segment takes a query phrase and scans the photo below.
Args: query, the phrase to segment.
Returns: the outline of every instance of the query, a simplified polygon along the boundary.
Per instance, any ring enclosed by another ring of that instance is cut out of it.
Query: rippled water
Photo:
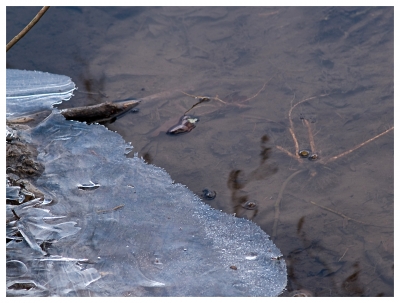
[[[156,165],[165,168],[175,181],[184,184],[200,196],[205,188],[217,191],[216,199],[207,201],[214,208],[251,219],[270,235],[276,234],[275,241],[288,262],[289,280],[287,293],[301,289],[308,289],[316,296],[393,296],[394,233],[393,228],[393,131],[389,131],[377,139],[339,158],[326,163],[330,159],[393,127],[393,26],[394,8],[288,7],[237,8],[213,7],[152,7],[128,8],[52,7],[31,31],[7,53],[7,67],[50,72],[70,76],[78,87],[75,97],[61,107],[85,105],[134,97],[144,98],[138,112],[128,114],[107,127],[116,131],[134,146],[134,151]],[[20,31],[40,9],[33,7],[7,7],[7,42]],[[187,95],[213,97],[188,112],[199,119],[191,133],[174,136],[164,134],[199,100]],[[295,147],[290,130],[289,113],[300,149],[311,149],[307,126],[311,129],[319,159],[299,161],[284,151],[294,154]],[[298,105],[290,113],[291,105],[310,97],[316,97]],[[279,214],[274,206],[279,202]]]

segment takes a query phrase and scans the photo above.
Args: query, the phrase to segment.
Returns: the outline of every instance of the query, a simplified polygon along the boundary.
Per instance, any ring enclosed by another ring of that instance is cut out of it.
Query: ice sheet
[[[70,99],[74,90],[76,89],[75,85],[69,77],[63,75],[59,75],[36,71],[28,71],[12,69],[6,69],[6,117],[17,117],[33,113],[52,108],[52,105],[57,104]]]
[[[30,203],[7,207],[7,233],[10,240],[7,245],[7,295],[24,296],[278,296],[286,286],[287,279],[286,266],[280,251],[257,225],[248,220],[223,213],[208,206],[183,185],[174,183],[165,170],[146,163],[139,157],[127,158],[126,154],[133,149],[121,136],[100,125],[68,121],[60,113],[54,112],[35,128],[21,134],[38,146],[38,160],[45,165],[45,171],[35,184],[53,203],[48,204]],[[11,209],[22,218],[16,221]]]

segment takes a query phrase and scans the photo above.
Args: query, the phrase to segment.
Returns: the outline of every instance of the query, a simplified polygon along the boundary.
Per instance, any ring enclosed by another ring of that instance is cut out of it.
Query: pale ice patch
[[[17,117],[45,110],[51,109],[53,104],[58,104],[71,98],[73,92],[76,88],[75,85],[70,78],[66,76],[37,71],[31,71],[11,69],[6,69],[6,117]]]
[[[147,164],[136,155],[132,159],[125,156],[133,147],[124,141],[122,137],[101,125],[67,121],[60,113],[55,112],[34,128],[21,134],[38,146],[38,160],[44,164],[45,171],[35,184],[45,195],[46,200],[53,203],[24,204],[7,207],[7,232],[10,240],[7,245],[7,295],[52,296],[277,296],[285,289],[287,281],[286,264],[279,249],[272,242],[267,234],[251,221],[226,214],[211,208],[185,186],[174,182],[166,171],[156,166]],[[21,217],[18,221],[12,215],[11,208]],[[10,190],[9,196],[17,195]]]

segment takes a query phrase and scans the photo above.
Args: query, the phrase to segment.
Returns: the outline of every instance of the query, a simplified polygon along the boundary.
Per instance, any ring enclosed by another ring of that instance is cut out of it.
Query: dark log
[[[61,110],[61,114],[68,120],[73,120],[82,122],[93,123],[101,123],[108,122],[124,114],[135,107],[140,103],[140,100],[131,100],[127,101],[114,103],[108,102],[92,106],[87,106],[74,108],[70,108]]]
[[[82,122],[93,123],[103,123],[108,122],[122,116],[124,114],[138,105],[142,101],[138,100],[127,100],[129,101],[124,101],[112,103],[108,102],[92,106],[88,106],[72,108],[63,109],[61,112],[67,120],[73,120]],[[51,112],[50,110],[44,111],[25,116],[14,118],[8,118],[7,123],[11,125],[13,124],[30,123],[36,123],[45,119]]]

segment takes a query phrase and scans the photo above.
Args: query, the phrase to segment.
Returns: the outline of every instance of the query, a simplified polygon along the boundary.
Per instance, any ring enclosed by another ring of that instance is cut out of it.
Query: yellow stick
[[[296,157],[300,158],[299,157],[298,152],[299,154],[299,146],[298,141],[295,135],[294,131],[294,127],[293,122],[291,117],[293,109],[300,104],[305,102],[308,101],[312,100],[316,98],[328,96],[330,94],[322,94],[322,95],[310,97],[305,99],[298,102],[290,108],[288,115],[290,125],[289,130],[292,136],[294,143],[295,147],[295,151]],[[312,141],[314,145],[314,141],[312,139]],[[311,145],[311,141],[310,139],[310,143]]]
[[[285,153],[289,156],[297,160],[301,159],[300,158],[295,156],[295,155],[292,154],[284,148],[280,146],[277,145],[276,148]]]
[[[384,135],[395,128],[393,126],[387,130],[360,144],[359,144],[353,148],[336,156],[332,157],[323,163],[325,164],[335,160],[346,155],[347,155],[356,150],[378,138]]]
[[[305,124],[308,130],[308,134],[309,138],[310,146],[312,153],[315,153],[316,149],[313,136],[311,128],[311,126],[308,120],[304,119]]]

